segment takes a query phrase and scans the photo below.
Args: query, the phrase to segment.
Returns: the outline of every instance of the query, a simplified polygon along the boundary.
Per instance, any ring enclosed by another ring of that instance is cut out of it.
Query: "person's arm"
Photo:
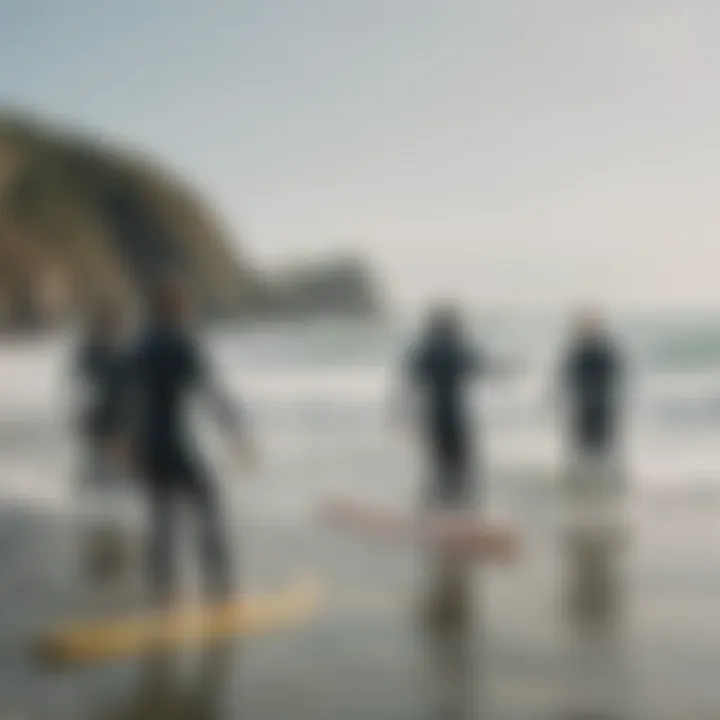
[[[521,370],[522,365],[519,361],[510,359],[503,359],[496,357],[490,357],[480,349],[474,348],[469,351],[469,356],[468,360],[470,368],[470,372],[474,375],[497,379],[504,379],[515,375]]]
[[[196,345],[193,349],[196,376],[205,400],[209,405],[222,429],[230,436],[233,442],[235,452],[243,463],[251,469],[257,464],[257,449],[255,440],[250,430],[246,412],[237,400],[231,397],[221,384],[207,356]]]
[[[547,406],[550,411],[554,413],[564,412],[567,403],[568,393],[571,384],[574,371],[573,368],[573,359],[572,355],[568,354],[561,358],[559,364],[551,374],[547,397]]]
[[[191,347],[191,361],[198,385],[204,398],[222,429],[227,432],[237,436],[246,432],[247,428],[245,413],[236,399],[232,398],[220,382],[212,364],[207,356],[197,344]]]

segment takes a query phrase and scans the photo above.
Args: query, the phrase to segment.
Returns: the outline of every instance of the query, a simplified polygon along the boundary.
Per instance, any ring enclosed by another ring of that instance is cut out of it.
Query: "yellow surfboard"
[[[184,608],[161,614],[126,618],[108,618],[73,622],[53,630],[42,636],[37,649],[43,662],[59,665],[89,664],[125,658],[134,655],[168,651],[186,646],[210,643],[237,636],[262,634],[288,625],[299,624],[317,612],[321,599],[321,589],[315,582],[304,581],[275,594],[250,595],[217,605]]]

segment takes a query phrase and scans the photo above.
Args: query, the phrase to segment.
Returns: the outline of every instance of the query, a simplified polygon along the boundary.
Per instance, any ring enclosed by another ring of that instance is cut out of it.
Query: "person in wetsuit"
[[[607,331],[593,314],[580,318],[574,339],[566,355],[562,369],[562,382],[569,413],[569,438],[572,449],[578,452],[596,454],[609,452],[615,449],[618,440],[619,404],[621,399],[622,363],[619,351]]]
[[[471,503],[476,490],[472,469],[474,454],[474,441],[468,401],[471,382],[495,370],[476,347],[466,339],[459,312],[450,305],[437,306],[431,313],[423,335],[407,357],[403,372],[407,384],[420,402],[419,415],[422,433],[432,473],[431,486],[432,500],[442,505],[456,505],[465,506]]]
[[[120,561],[119,539],[108,518],[113,493],[117,492],[121,476],[121,469],[112,448],[112,442],[122,423],[122,391],[125,363],[124,347],[126,323],[125,313],[120,304],[109,299],[101,299],[96,304],[91,315],[88,329],[74,358],[72,375],[77,396],[75,400],[79,435],[81,441],[83,465],[80,480],[80,489],[93,506],[92,534],[87,540],[88,568],[93,576],[104,575],[118,568]]]
[[[164,602],[172,599],[174,578],[172,570],[175,520],[178,500],[190,502],[200,523],[202,559],[206,576],[206,590],[214,597],[221,597],[233,592],[233,575],[227,539],[222,528],[217,494],[211,474],[202,457],[190,426],[189,402],[198,392],[211,400],[221,425],[237,436],[242,426],[236,408],[219,391],[201,346],[189,328],[192,309],[189,295],[180,277],[167,277],[158,282],[151,299],[151,318],[148,326],[134,347],[129,363],[127,387],[131,410],[130,421],[142,484],[147,493],[151,511],[150,571],[157,600]]]
[[[607,501],[619,500],[624,482],[623,472],[619,463],[622,390],[624,382],[624,369],[621,354],[608,332],[595,314],[587,313],[579,318],[575,333],[561,365],[561,385],[567,420],[567,436],[569,456],[568,489],[573,497]]]

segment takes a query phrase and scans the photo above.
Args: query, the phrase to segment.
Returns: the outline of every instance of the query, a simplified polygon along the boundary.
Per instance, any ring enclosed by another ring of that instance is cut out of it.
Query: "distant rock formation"
[[[325,261],[292,268],[269,278],[248,309],[248,313],[253,317],[260,319],[274,318],[288,320],[323,316],[327,317],[376,318],[382,313],[383,305],[373,274],[365,262],[356,257],[339,257]]]

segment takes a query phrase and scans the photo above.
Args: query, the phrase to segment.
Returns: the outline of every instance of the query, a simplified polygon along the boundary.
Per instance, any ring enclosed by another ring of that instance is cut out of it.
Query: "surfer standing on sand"
[[[442,507],[470,508],[476,498],[478,488],[473,473],[474,449],[473,431],[468,402],[472,381],[490,374],[503,373],[509,369],[490,362],[466,337],[460,312],[451,305],[439,305],[432,310],[422,337],[410,352],[403,367],[404,383],[412,393],[413,400],[419,401],[418,413],[431,472],[430,495],[432,504],[438,504]]]
[[[567,489],[572,497],[590,502],[597,500],[619,500],[623,486],[623,474],[619,462],[619,438],[623,376],[623,364],[620,352],[597,313],[587,312],[580,316],[572,339],[561,368],[562,399],[567,413],[567,436],[570,461]]]
[[[127,384],[132,451],[150,504],[151,516],[150,566],[153,588],[160,602],[172,601],[174,592],[173,563],[174,529],[178,500],[185,500],[191,505],[200,524],[202,557],[209,593],[216,598],[226,596],[234,591],[233,574],[227,539],[221,525],[221,516],[217,494],[212,477],[198,449],[190,424],[188,403],[198,391],[211,401],[221,425],[243,441],[244,460],[250,460],[248,439],[235,408],[218,389],[201,347],[190,329],[194,308],[189,293],[182,280],[176,276],[166,276],[157,283],[152,294],[148,326],[131,352]]]

